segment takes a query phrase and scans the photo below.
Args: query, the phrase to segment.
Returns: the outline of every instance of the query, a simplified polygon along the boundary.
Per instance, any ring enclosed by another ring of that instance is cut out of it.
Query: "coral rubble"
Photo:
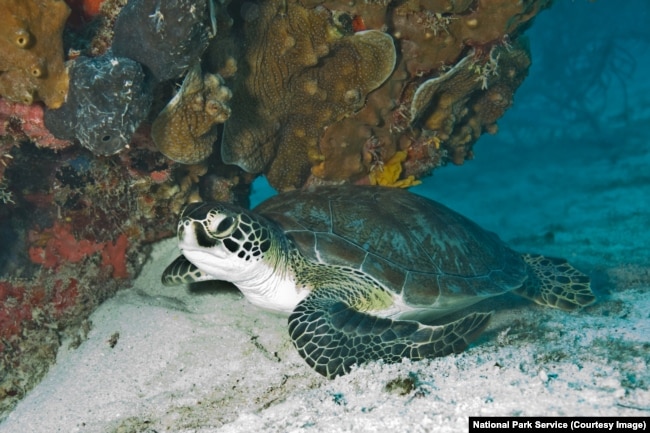
[[[109,54],[93,58],[80,57],[74,61],[70,69],[70,78],[73,85],[70,90],[66,103],[58,109],[45,112],[45,124],[58,138],[71,140],[76,138],[82,145],[98,155],[110,155],[119,151],[127,145],[136,129],[148,114],[151,103],[151,96],[145,82],[145,76],[141,66],[135,61],[125,58],[119,58]]]
[[[70,10],[63,0],[1,0],[0,5],[0,95],[12,101],[27,104],[37,101],[44,101],[47,106],[54,108],[58,107],[64,102],[68,87],[68,77],[64,64],[62,34]]]

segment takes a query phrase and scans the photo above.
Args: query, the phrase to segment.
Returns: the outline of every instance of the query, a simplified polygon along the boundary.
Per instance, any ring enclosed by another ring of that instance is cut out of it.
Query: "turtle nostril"
[[[184,239],[187,225],[188,224],[180,223],[177,230],[177,237],[179,240],[183,240]]]

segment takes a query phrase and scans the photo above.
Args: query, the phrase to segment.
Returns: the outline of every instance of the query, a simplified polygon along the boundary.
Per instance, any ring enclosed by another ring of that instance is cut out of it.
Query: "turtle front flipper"
[[[297,305],[289,320],[289,332],[295,346],[305,361],[319,373],[329,378],[348,373],[354,364],[361,364],[375,360],[382,360],[389,363],[399,362],[404,358],[415,360],[438,357],[461,352],[483,331],[489,321],[490,313],[474,313],[454,322],[440,326],[427,326],[414,321],[396,320],[379,317],[356,310],[340,300],[321,297],[315,291]]]
[[[564,259],[548,257],[535,254],[523,254],[522,256],[529,266],[529,277],[521,288],[514,291],[514,292],[539,304],[570,311],[586,306],[594,302],[596,298],[590,287],[590,278],[576,269]]]
[[[202,272],[182,255],[174,260],[164,271],[161,278],[162,284],[166,286],[172,286],[211,280],[215,279],[209,275]]]

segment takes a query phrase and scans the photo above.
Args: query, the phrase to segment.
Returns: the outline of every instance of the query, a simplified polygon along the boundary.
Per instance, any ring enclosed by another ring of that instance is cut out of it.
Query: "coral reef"
[[[235,65],[232,76],[223,74],[233,91],[231,118],[226,122],[221,147],[223,160],[254,173],[265,173],[274,187],[285,190],[320,181],[367,183],[373,168],[390,160],[397,151],[407,152],[403,175],[419,177],[448,162],[459,164],[472,156],[471,148],[482,132],[496,132],[495,122],[511,104],[513,93],[525,76],[530,62],[526,45],[519,38],[527,23],[549,3],[545,1],[515,2],[504,0],[461,1],[349,2],[330,0],[273,0],[266,2],[234,3],[219,12],[231,14],[235,23],[232,27],[222,26],[206,56],[216,70],[228,69],[228,65]],[[355,101],[346,107],[345,97]]]
[[[64,64],[62,35],[65,23],[70,11],[63,0],[1,0],[0,8],[0,95],[12,101],[27,104],[43,100],[47,106],[53,108],[59,107],[64,101],[68,88],[68,78]]]
[[[8,136],[13,140],[31,140],[39,147],[55,150],[61,150],[73,145],[71,141],[58,139],[46,128],[43,118],[44,111],[43,106],[38,103],[30,105],[25,105],[13,102],[0,98],[0,138],[6,140]]]
[[[180,89],[152,124],[151,135],[158,149],[166,156],[174,161],[186,164],[195,164],[204,160],[212,154],[213,146],[217,139],[217,126],[227,120],[230,115],[230,109],[227,105],[232,96],[230,90],[224,86],[223,79],[218,75],[202,73],[200,64],[196,64],[187,74]]]
[[[424,136],[436,136],[440,142],[445,144],[448,158],[456,164],[460,164],[471,155],[471,147],[484,131],[496,132],[496,122],[511,105],[516,88],[521,84],[530,65],[530,58],[526,47],[518,43],[504,47],[496,46],[492,48],[486,60],[482,62],[476,58],[475,52],[470,53],[449,70],[420,84],[414,93],[408,113],[410,120],[408,127],[420,127]]]
[[[77,240],[73,234],[73,226],[69,223],[61,223],[57,221],[52,227],[44,230],[30,231],[29,238],[32,244],[29,250],[29,256],[32,262],[55,270],[69,263],[78,263],[87,257],[100,251],[102,260],[101,265],[110,269],[113,278],[128,278],[129,274],[127,270],[126,255],[128,244],[128,237],[122,232],[114,242],[93,242],[88,239]]]
[[[222,150],[223,162],[236,164],[250,172],[265,172],[271,183],[279,189],[297,188],[303,184],[314,161],[319,161],[318,140],[323,130],[333,123],[352,114],[363,107],[368,93],[382,84],[391,73],[395,64],[395,50],[392,38],[383,32],[373,30],[352,34],[332,21],[331,13],[323,8],[307,9],[291,2],[274,0],[256,4],[256,13],[249,13],[243,26],[244,36],[241,46],[246,48],[238,65],[237,78],[233,89],[232,116],[225,126]]]
[[[127,4],[128,0],[103,0],[97,14],[93,19],[92,25],[90,26],[91,30],[88,39],[90,39],[88,49],[84,54],[94,57],[104,54],[110,49],[114,35],[113,29],[117,18],[123,7]]]
[[[73,85],[70,90],[66,103],[58,109],[45,112],[45,124],[58,138],[71,140],[76,138],[82,145],[98,155],[111,155],[119,151],[127,145],[136,129],[148,114],[151,103],[151,95],[145,83],[145,76],[141,66],[133,60],[116,57],[108,53],[102,56],[93,58],[81,57],[75,60],[70,68],[70,78]]]
[[[78,29],[82,28],[100,15],[101,7],[105,0],[65,0],[71,10],[71,12],[67,24],[73,28]]]
[[[116,56],[131,58],[145,66],[153,75],[158,82],[181,76],[200,56],[207,46],[209,38],[208,28],[205,24],[207,11],[206,0],[131,0],[121,11],[115,23],[112,49]]]
[[[46,327],[55,321],[54,316],[60,315],[60,300],[66,299],[65,289],[74,283],[71,281],[67,284],[60,284],[55,291],[49,292],[45,287],[33,283],[0,281],[0,339],[3,343],[0,347],[0,414],[10,408],[13,401],[24,396],[29,389],[46,373],[50,363],[54,362],[60,342],[56,328]],[[17,344],[18,336],[25,336],[21,344]],[[21,357],[17,356],[16,352],[21,353]]]
[[[153,147],[146,129],[135,133],[130,147],[112,157],[96,158],[84,148],[75,146],[57,152],[37,147],[28,141],[14,142],[10,135],[1,138],[11,144],[9,156],[0,185],[0,200],[6,196],[6,203],[0,202],[0,290],[0,324],[2,335],[0,343],[0,418],[46,371],[63,339],[73,337],[96,306],[121,288],[127,287],[146,259],[149,243],[173,235],[178,213],[182,207],[199,189],[199,182],[208,169],[172,163]],[[224,184],[221,188],[235,190],[234,183]]]
[[[397,151],[385,164],[381,163],[372,169],[368,177],[371,185],[378,185],[404,188],[420,184],[421,182],[415,179],[414,175],[409,175],[408,177],[401,179],[401,175],[403,170],[402,164],[406,159],[408,155],[405,151]]]

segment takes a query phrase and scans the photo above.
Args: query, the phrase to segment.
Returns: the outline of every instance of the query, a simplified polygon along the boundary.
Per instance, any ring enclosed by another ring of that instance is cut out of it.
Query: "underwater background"
[[[251,307],[236,290],[215,285],[196,290],[161,288],[159,275],[177,251],[173,236],[178,212],[187,201],[205,197],[257,204],[276,192],[263,175],[257,178],[211,157],[203,167],[152,140],[152,124],[158,122],[161,137],[175,133],[174,120],[154,118],[185,84],[197,86],[215,102],[218,134],[232,134],[244,140],[245,121],[235,120],[232,132],[222,131],[223,117],[238,116],[238,86],[227,78],[227,61],[218,67],[225,81],[188,70],[193,80],[158,86],[151,96],[132,102],[128,91],[116,99],[134,108],[127,118],[143,126],[105,124],[80,138],[78,114],[47,108],[58,103],[44,98],[40,116],[2,93],[0,143],[2,170],[0,214],[0,326],[2,339],[0,432],[237,431],[466,431],[468,415],[646,415],[650,407],[649,231],[650,101],[650,5],[643,1],[556,1],[520,29],[530,44],[531,67],[494,130],[477,138],[459,161],[436,154],[425,165],[403,164],[402,180],[412,173],[423,182],[409,190],[437,200],[495,232],[516,250],[566,258],[591,277],[597,303],[573,314],[550,311],[513,298],[491,302],[481,308],[497,310],[488,330],[466,353],[448,358],[391,365],[369,364],[331,382],[318,376],[299,358],[286,334],[286,320]],[[332,157],[357,182],[373,169],[374,160],[349,164]],[[75,66],[80,81],[105,68],[95,60]],[[259,13],[254,2],[243,2],[238,25]],[[131,77],[148,58],[116,68]],[[100,58],[102,37],[81,50]],[[69,3],[82,31],[89,19]],[[207,43],[188,26],[192,48]],[[161,83],[178,71],[155,70]],[[269,176],[278,189],[285,187],[275,170]],[[149,77],[144,73],[140,90],[146,96]],[[129,149],[118,137],[130,130]],[[202,21],[211,28],[208,6]],[[125,53],[133,42],[130,38],[121,48]],[[92,150],[83,142],[104,144]],[[245,158],[233,150],[232,161]],[[67,136],[51,136],[57,129]],[[90,1],[81,10],[91,12]]]

